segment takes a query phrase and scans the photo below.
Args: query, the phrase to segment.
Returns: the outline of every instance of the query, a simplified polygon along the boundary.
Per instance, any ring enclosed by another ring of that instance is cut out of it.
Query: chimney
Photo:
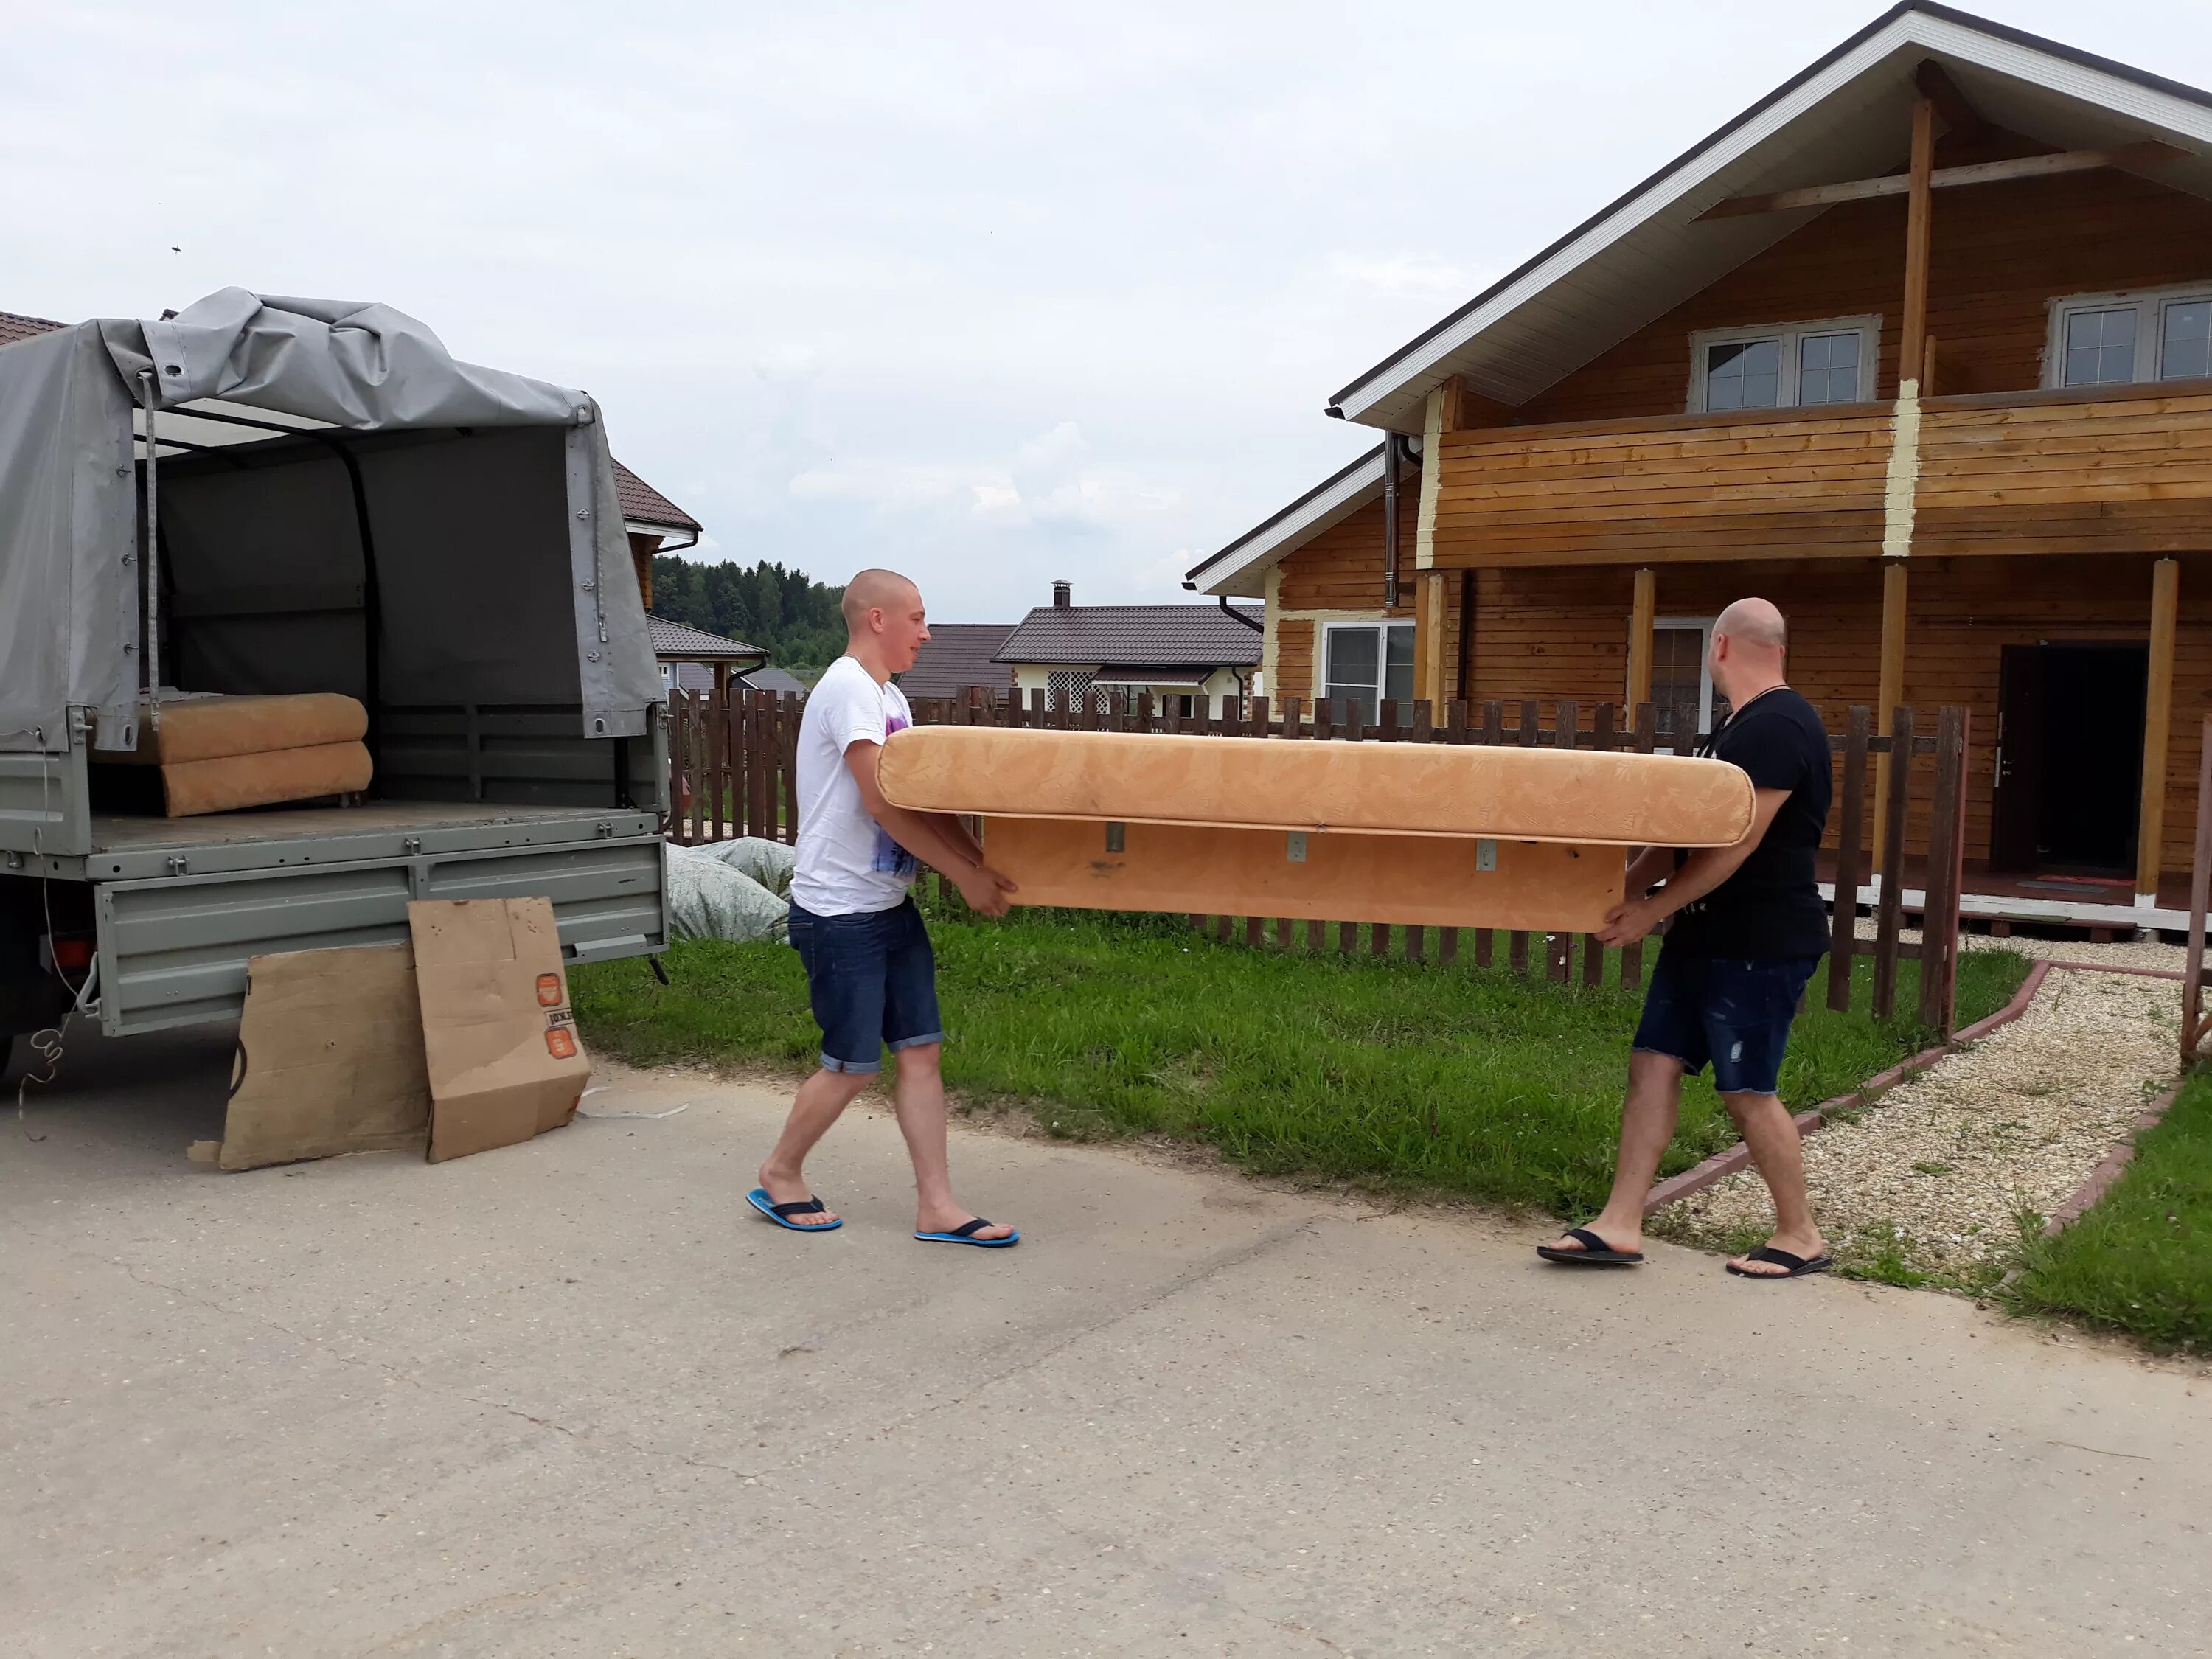
[[[1052,584],[1053,608],[1062,609],[1072,608],[1072,585],[1067,580],[1057,580]]]

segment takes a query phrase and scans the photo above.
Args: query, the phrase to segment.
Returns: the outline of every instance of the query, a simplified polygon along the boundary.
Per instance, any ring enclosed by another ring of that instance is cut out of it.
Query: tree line
[[[659,616],[769,651],[772,664],[793,671],[825,667],[842,652],[846,635],[840,609],[843,588],[817,583],[804,572],[763,560],[748,567],[731,561],[705,565],[668,554],[653,559],[653,612]]]

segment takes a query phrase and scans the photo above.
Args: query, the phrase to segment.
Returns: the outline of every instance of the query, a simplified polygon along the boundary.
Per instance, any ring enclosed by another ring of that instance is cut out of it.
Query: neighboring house
[[[648,613],[653,605],[653,559],[658,553],[679,551],[696,544],[703,530],[702,525],[617,460],[614,462],[617,488],[640,591]]]
[[[2169,907],[2191,861],[2201,716],[2212,710],[2212,95],[1933,4],[1900,5],[1336,394],[1328,412],[1388,434],[1382,445],[1190,571],[1187,586],[1264,599],[1271,695],[1655,701],[1668,745],[1685,744],[1717,713],[1704,660],[1713,617],[1733,597],[1762,593],[1791,617],[1790,680],[1838,726],[1849,704],[1971,709],[1970,869],[2027,875],[2055,891],[2087,882],[2145,923],[2163,871]],[[1386,470],[1397,474],[1395,546],[1387,532]]]
[[[738,675],[735,684],[743,689],[787,695],[804,695],[808,689],[805,684],[787,671],[771,666],[765,666]]]
[[[664,688],[690,692],[727,690],[733,676],[750,675],[765,667],[768,653],[763,649],[685,624],[648,614],[647,618],[651,642],[659,665]]]
[[[909,698],[962,698],[971,690],[989,690],[1004,697],[1014,684],[1010,668],[995,659],[1016,628],[1013,624],[979,623],[932,623],[929,628],[930,639],[921,647],[913,667],[897,678],[899,685]]]
[[[1123,699],[1150,692],[1157,706],[1190,714],[1199,696],[1216,708],[1222,698],[1256,695],[1263,641],[1261,607],[1197,605],[1074,606],[1069,582],[1054,581],[1051,605],[1033,609],[999,649],[994,660],[1012,669],[1015,693],[1025,704],[1040,690],[1055,703],[1064,698],[1076,706],[1101,694]]]

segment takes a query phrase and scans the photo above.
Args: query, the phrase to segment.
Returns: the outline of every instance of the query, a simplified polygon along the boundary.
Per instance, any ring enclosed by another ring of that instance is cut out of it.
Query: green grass
[[[1388,1183],[1577,1214],[1602,1203],[1613,1160],[1620,1098],[1640,994],[1559,987],[1503,971],[1358,956],[1249,949],[1197,935],[1183,919],[1022,911],[997,923],[939,915],[932,921],[948,1037],[944,1063],[947,1082],[969,1102],[1024,1103],[1048,1131],[1076,1139],[1158,1133],[1209,1144],[1255,1171]],[[633,1063],[683,1060],[805,1071],[818,1052],[797,955],[786,946],[685,941],[665,959],[674,984],[664,990],[639,958],[577,968],[571,985],[587,1041]],[[1796,1109],[1838,1094],[1925,1044],[1926,1034],[1905,1023],[1876,1024],[1864,1012],[1869,973],[1860,969],[1856,1012],[1809,1012],[1796,1026],[1781,1086]],[[1692,1080],[1666,1173],[1686,1168],[1736,1138],[1707,1079]],[[2009,951],[1972,951],[1960,967],[1960,1023],[2001,1007],[2025,975],[2027,963]],[[1899,1006],[1915,1006],[1914,963],[1902,963]]]
[[[2002,1294],[2015,1312],[2065,1316],[2128,1333],[2160,1350],[2212,1353],[2212,1071],[2198,1070],[2157,1127],[2140,1135],[2135,1157],[2103,1200],[2056,1237],[2034,1238],[2025,1249],[2022,1272]]]

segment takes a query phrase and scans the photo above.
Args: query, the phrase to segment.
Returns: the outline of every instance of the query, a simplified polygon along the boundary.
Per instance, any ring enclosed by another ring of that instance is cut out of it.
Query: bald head
[[[920,599],[918,586],[905,576],[885,569],[866,569],[854,576],[844,589],[841,609],[849,635],[857,636],[869,630],[871,611],[902,612],[919,608]]]
[[[1758,598],[1746,598],[1729,604],[1714,623],[1714,635],[1736,641],[1740,647],[1779,653],[1787,647],[1787,627],[1780,611],[1770,602]]]

